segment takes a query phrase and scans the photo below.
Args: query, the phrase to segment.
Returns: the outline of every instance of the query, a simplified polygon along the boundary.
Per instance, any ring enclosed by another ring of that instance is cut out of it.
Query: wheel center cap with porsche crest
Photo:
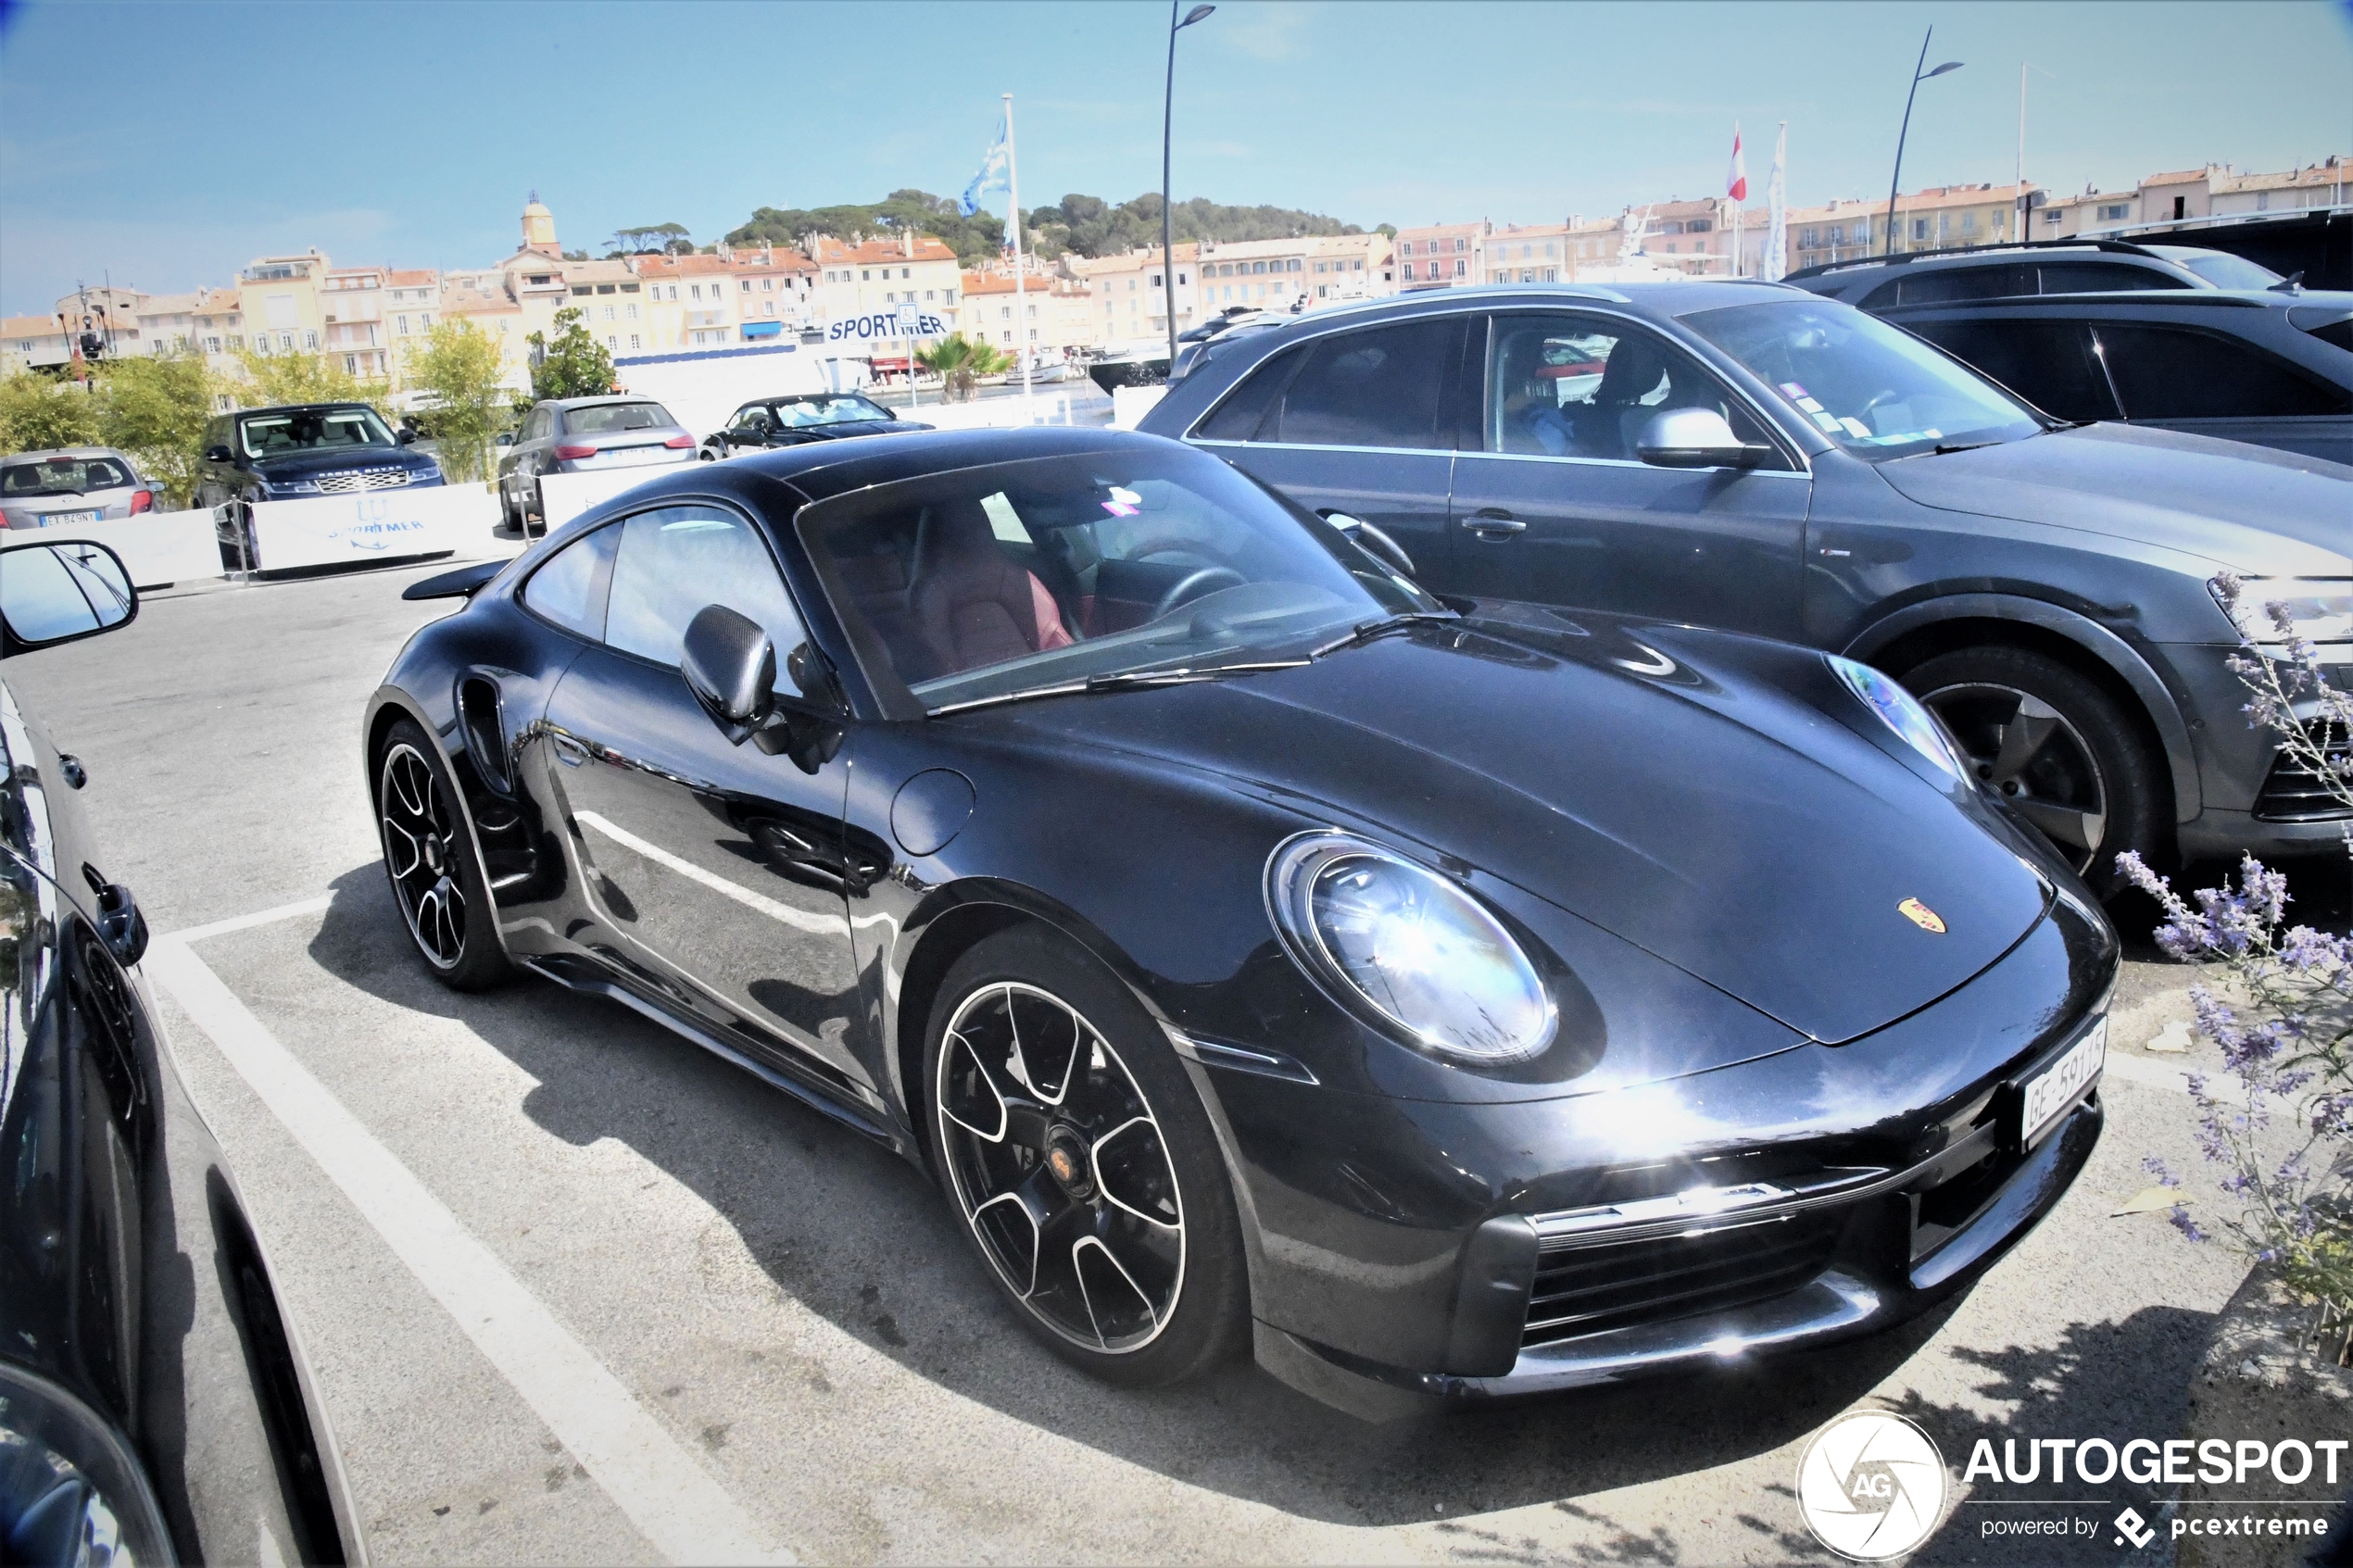
[[[1899,911],[1914,923],[1928,933],[1941,935],[1948,930],[1945,922],[1937,913],[1916,897],[1907,897],[1897,906]]]
[[[1049,1136],[1044,1161],[1051,1173],[1073,1198],[1083,1198],[1091,1191],[1091,1176],[1084,1143],[1072,1129],[1058,1126]]]

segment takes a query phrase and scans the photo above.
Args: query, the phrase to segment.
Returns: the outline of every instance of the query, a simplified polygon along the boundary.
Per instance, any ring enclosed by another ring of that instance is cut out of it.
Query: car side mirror
[[[1415,574],[1416,569],[1410,556],[1390,535],[1375,526],[1346,513],[1331,510],[1319,514],[1353,543],[1383,563],[1409,578]]]
[[[0,552],[0,652],[16,653],[53,646],[118,629],[136,618],[138,599],[120,558],[108,546],[89,540],[16,546]]]
[[[233,455],[230,447],[225,445],[216,444],[207,448],[204,454],[204,460],[209,463],[231,463],[233,459]]]
[[[724,605],[712,604],[698,612],[688,625],[683,640],[681,673],[696,701],[736,746],[751,736],[771,715],[777,656],[766,632],[754,621]]]
[[[1754,467],[1770,455],[1770,447],[1741,442],[1723,415],[1709,408],[1690,408],[1664,410],[1649,420],[1637,440],[1637,455],[1642,462],[1668,468]]]
[[[514,445],[515,437],[511,433],[500,433],[495,439],[495,445],[501,447],[508,447]]]
[[[411,445],[419,439],[419,433],[413,429],[405,427],[396,432],[396,440],[398,445],[404,446]]]

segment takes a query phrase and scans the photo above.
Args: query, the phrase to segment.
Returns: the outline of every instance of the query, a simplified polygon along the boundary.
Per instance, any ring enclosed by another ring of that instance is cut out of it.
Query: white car
[[[130,458],[120,451],[96,446],[20,452],[0,459],[0,528],[16,529],[82,525],[126,518],[160,508],[163,483],[143,479]]]

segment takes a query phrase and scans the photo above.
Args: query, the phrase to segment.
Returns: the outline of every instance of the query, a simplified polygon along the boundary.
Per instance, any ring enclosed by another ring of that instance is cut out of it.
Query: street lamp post
[[[1176,7],[1180,0],[1172,0],[1166,82],[1164,87],[1163,212],[1164,271],[1168,352],[1167,377],[1173,377],[1177,334],[1173,259],[1173,217],[1171,209],[1170,151],[1173,122],[1173,74],[1176,32],[1207,19],[1216,7],[1210,4],[1196,5],[1178,20]]]
[[[1919,82],[1961,68],[1963,61],[1947,61],[1931,69],[1922,69],[1933,31],[1932,25],[1924,38],[1922,48],[1907,94],[1906,105],[1899,135],[1884,237],[1883,255],[1892,255],[1894,243],[1902,156],[1908,131],[1908,121]]]

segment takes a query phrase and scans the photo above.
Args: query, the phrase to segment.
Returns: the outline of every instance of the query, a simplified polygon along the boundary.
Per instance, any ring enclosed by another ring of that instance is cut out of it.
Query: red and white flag
[[[1747,182],[1745,173],[1743,147],[1739,129],[1736,125],[1728,181],[1728,196],[1736,203],[1744,202],[1747,194]]]

